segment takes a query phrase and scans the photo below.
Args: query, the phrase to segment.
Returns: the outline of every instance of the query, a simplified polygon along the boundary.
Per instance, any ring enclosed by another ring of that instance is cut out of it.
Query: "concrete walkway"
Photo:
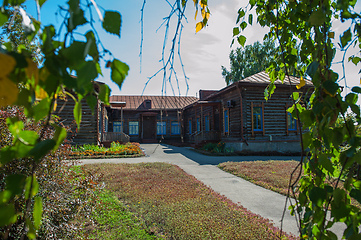
[[[252,212],[260,215],[272,221],[274,225],[280,228],[282,215],[285,203],[286,197],[282,195],[258,186],[243,179],[220,170],[217,166],[220,162],[232,161],[237,162],[244,161],[267,160],[299,160],[299,157],[277,156],[279,157],[269,156],[229,156],[225,157],[217,156],[206,156],[193,151],[187,148],[183,148],[162,144],[142,144],[141,146],[147,155],[146,157],[134,158],[104,159],[84,160],[82,164],[88,164],[104,162],[109,163],[129,163],[152,162],[164,162],[177,165],[187,173],[194,176],[215,191],[246,208]],[[283,223],[283,231],[292,233],[298,236],[298,228],[294,217],[287,212],[285,215]],[[341,238],[343,230],[343,225],[339,224],[331,229]]]

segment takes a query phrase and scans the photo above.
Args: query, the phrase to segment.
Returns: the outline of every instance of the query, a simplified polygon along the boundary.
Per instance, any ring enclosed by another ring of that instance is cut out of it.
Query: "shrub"
[[[234,152],[230,150],[232,149],[226,149],[225,147],[225,143],[222,141],[221,141],[217,143],[208,143],[203,146],[202,149],[208,151],[212,153],[225,153]]]
[[[202,148],[202,149],[207,151],[211,151],[216,148],[217,144],[216,146],[216,143],[209,143],[205,144]]]
[[[71,151],[70,145],[64,144],[58,148],[56,152],[46,155],[38,164],[35,173],[39,186],[38,196],[42,198],[43,211],[42,216],[42,223],[38,232],[38,239],[72,239],[76,237],[83,223],[74,223],[75,217],[88,216],[92,209],[92,204],[95,200],[94,190],[97,189],[97,175],[80,170],[74,171],[63,160],[68,158]],[[7,178],[14,175],[20,179],[24,176],[32,175],[32,159],[28,158],[22,158],[5,164],[0,164],[0,191],[5,190],[7,183]],[[42,128],[41,123],[35,124],[30,121],[26,121],[23,113],[21,109],[17,107],[0,109],[0,126],[4,126],[7,117],[17,117],[24,121],[25,130],[39,130]],[[8,238],[13,239],[20,239],[23,233],[25,223],[23,215],[19,215],[15,224],[10,227],[6,227],[0,228],[0,239]],[[19,197],[15,198],[14,203],[16,212],[24,213],[26,211],[24,195],[20,195]],[[0,128],[1,136],[7,136],[6,140],[1,141],[1,148],[12,144],[12,137],[7,128]],[[46,139],[51,138],[54,133],[53,129],[49,128],[44,131],[43,138]]]

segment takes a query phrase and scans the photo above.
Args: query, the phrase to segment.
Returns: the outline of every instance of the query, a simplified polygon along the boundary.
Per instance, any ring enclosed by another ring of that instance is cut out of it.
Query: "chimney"
[[[151,107],[151,100],[147,99],[149,100],[145,100],[144,103],[144,107],[147,109],[151,109],[152,105]]]

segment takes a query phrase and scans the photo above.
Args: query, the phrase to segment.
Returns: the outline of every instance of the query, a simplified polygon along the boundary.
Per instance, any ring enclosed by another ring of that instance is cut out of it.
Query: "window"
[[[197,121],[197,127],[196,125],[197,129],[197,132],[200,132],[200,119],[198,116]]]
[[[122,125],[121,121],[114,121],[113,124],[113,132],[121,132],[122,130]]]
[[[108,119],[106,116],[105,121],[104,132],[108,132]]]
[[[138,121],[129,121],[129,135],[138,135],[139,133],[139,125]]]
[[[253,137],[255,132],[260,132],[264,135],[265,134],[264,123],[264,105],[263,101],[261,104],[254,104],[252,101],[251,104],[251,109],[252,131],[252,135]]]
[[[224,113],[224,131],[225,133],[229,133],[229,110],[225,110]]]
[[[192,132],[192,119],[189,119],[188,126],[189,134],[193,133]]]
[[[291,113],[287,112],[287,123],[288,131],[296,131],[297,129],[297,122],[295,118],[293,118]]]
[[[205,116],[205,131],[210,131],[210,127],[209,116],[210,115]]]
[[[102,129],[103,120],[102,117],[102,111],[99,111],[99,123],[98,128],[100,129],[98,129],[100,133],[103,132]]]
[[[171,124],[171,134],[180,134],[180,132],[179,123],[176,121],[172,121]]]
[[[157,135],[162,135],[166,134],[166,122],[162,122],[158,121],[157,124]]]
[[[256,131],[262,131],[262,107],[253,107],[253,130]]]

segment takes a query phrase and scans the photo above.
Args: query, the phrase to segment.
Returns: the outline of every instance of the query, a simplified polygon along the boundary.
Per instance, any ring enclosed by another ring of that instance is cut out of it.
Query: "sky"
[[[109,84],[112,90],[111,95],[141,95],[167,95],[198,96],[199,89],[210,90],[218,90],[226,86],[224,79],[221,74],[221,65],[229,69],[229,62],[230,44],[232,40],[232,30],[235,25],[238,8],[247,6],[248,0],[208,0],[211,15],[207,27],[199,32],[195,33],[196,22],[194,18],[195,12],[193,1],[189,1],[185,14],[188,19],[183,24],[181,43],[181,55],[186,75],[188,79],[188,89],[179,61],[175,64],[178,78],[179,89],[174,78],[167,84],[162,93],[163,73],[158,74],[146,84],[150,76],[154,75],[162,66],[161,62],[165,28],[161,26],[164,17],[167,17],[171,9],[166,0],[158,0],[146,1],[144,12],[144,35],[143,40],[142,63],[140,63],[141,24],[140,22],[143,0],[120,0],[114,1],[98,0],[97,3],[101,9],[119,11],[122,17],[121,37],[109,34],[102,30],[99,18],[95,17],[95,25],[103,45],[118,59],[128,64],[130,68],[129,74],[125,80],[120,90],[110,79],[110,70],[105,68],[105,63],[102,64],[103,75],[96,80]],[[58,5],[66,6],[66,1],[60,0],[49,0],[41,7],[41,19],[44,25],[53,24],[58,27],[61,22],[61,17],[55,14]],[[242,32],[247,38],[247,45],[261,40],[268,29],[255,24]],[[355,67],[349,63],[345,66],[348,87],[360,85],[359,67]],[[335,23],[335,39],[339,39],[339,35],[351,24],[347,22],[343,24]],[[35,0],[27,0],[26,4],[28,13],[36,18]],[[170,28],[168,40],[169,45],[174,32],[174,18]],[[334,64],[333,68],[342,76],[342,67],[338,64]],[[341,53],[336,55],[335,62],[343,58]],[[356,51],[351,50],[346,59]],[[169,46],[164,53],[169,54]],[[360,12],[359,2],[356,9]],[[86,31],[85,27],[80,29],[80,31]],[[232,47],[239,47],[238,43]]]

